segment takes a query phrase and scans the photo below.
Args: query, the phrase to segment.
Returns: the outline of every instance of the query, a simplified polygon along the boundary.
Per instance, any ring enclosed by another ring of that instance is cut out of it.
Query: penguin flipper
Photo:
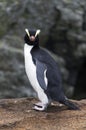
[[[47,69],[46,65],[38,60],[36,60],[36,69],[37,79],[39,83],[42,88],[42,89],[46,90],[47,89],[47,85],[45,79],[46,78],[47,80],[46,76],[46,73]]]

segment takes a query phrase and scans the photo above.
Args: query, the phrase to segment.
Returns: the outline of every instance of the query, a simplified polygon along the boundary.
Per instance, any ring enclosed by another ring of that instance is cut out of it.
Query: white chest
[[[30,82],[32,86],[35,90],[36,91],[38,91],[38,89],[42,88],[40,87],[38,82],[37,79],[36,73],[36,69],[35,65],[34,65],[32,60],[32,56],[30,52],[32,48],[32,46],[27,46],[29,45],[25,44],[24,49],[25,63],[25,67],[26,73]]]
[[[26,45],[28,44],[25,44],[24,49],[25,63],[25,67],[26,73],[31,84],[35,91],[37,92],[39,100],[44,104],[48,104],[48,100],[47,96],[44,92],[44,91],[39,84],[37,80],[36,72],[36,68],[34,64],[33,65],[32,57],[30,52],[32,48],[33,47]]]

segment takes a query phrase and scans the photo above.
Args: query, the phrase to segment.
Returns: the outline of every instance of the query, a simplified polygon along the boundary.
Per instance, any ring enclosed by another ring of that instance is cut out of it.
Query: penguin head
[[[24,38],[25,44],[26,42],[29,46],[30,45],[34,46],[39,44],[39,36],[38,36],[40,32],[39,28],[38,30],[31,30],[25,29],[26,34],[25,34]]]

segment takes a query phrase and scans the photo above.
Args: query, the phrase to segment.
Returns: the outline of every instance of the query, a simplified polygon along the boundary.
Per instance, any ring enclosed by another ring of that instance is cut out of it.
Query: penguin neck
[[[37,45],[34,46],[28,45],[26,42],[24,46],[30,53],[32,49],[36,49],[40,47]]]

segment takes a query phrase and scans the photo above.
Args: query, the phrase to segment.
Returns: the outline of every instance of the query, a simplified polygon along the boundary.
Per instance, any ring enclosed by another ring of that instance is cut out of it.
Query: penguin
[[[33,109],[39,111],[45,111],[49,105],[52,101],[56,101],[67,106],[68,106],[69,110],[70,109],[76,110],[80,108],[79,107],[67,98],[64,93],[62,87],[62,81],[61,74],[59,68],[57,64],[50,54],[39,46],[39,36],[40,30],[31,30],[25,29],[26,34],[25,32],[24,40],[25,44],[24,45],[24,51],[25,67],[26,73],[29,80],[33,88],[36,91],[39,101],[41,101],[35,104],[34,105]]]

